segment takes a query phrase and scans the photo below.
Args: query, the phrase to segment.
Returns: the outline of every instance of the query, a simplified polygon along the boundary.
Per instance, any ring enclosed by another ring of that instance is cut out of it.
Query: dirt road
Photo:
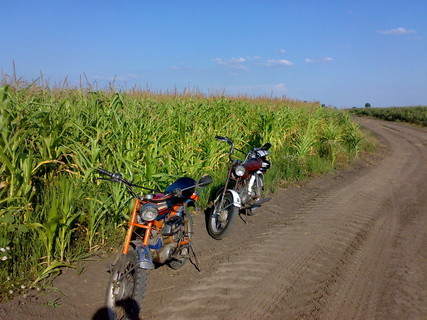
[[[263,206],[257,216],[245,218],[246,223],[238,218],[230,236],[220,241],[213,240],[206,234],[203,215],[196,216],[196,239],[195,248],[202,269],[200,273],[190,264],[180,271],[174,271],[165,266],[151,272],[149,276],[149,288],[141,313],[141,319],[204,319],[208,320],[295,319],[427,319],[427,130],[400,124],[358,118],[359,123],[375,132],[383,145],[381,154],[353,168],[313,180],[303,186],[281,190],[273,195],[273,200]],[[108,275],[105,270],[106,261],[89,263],[83,274],[77,276],[75,271],[68,271],[54,283],[63,292],[40,297],[30,295],[0,305],[0,319],[101,319],[105,286]]]

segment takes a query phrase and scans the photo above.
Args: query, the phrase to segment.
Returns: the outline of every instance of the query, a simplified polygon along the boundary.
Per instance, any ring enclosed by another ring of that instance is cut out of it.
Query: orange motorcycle
[[[197,208],[197,203],[201,190],[212,182],[212,178],[208,176],[202,177],[199,181],[186,177],[179,178],[162,192],[136,185],[128,181],[119,173],[115,173],[99,168],[98,172],[109,177],[100,179],[124,184],[130,193],[135,199],[127,234],[120,257],[114,262],[111,271],[111,276],[108,287],[106,301],[109,319],[137,319],[146,291],[148,270],[154,269],[155,263],[160,264],[166,263],[173,269],[180,269],[190,257],[192,250],[191,240],[193,233],[193,222],[189,208],[193,207]],[[141,196],[137,195],[133,189],[135,187],[145,189],[151,193]]]

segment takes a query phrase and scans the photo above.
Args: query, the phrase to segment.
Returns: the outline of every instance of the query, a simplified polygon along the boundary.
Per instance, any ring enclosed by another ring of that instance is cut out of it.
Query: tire
[[[107,291],[106,304],[108,311],[108,319],[113,320],[128,320],[139,319],[139,315],[146,291],[147,283],[148,270],[142,269],[138,266],[137,252],[130,246],[127,256],[122,254],[112,269]]]
[[[224,198],[223,204],[220,209],[221,202],[217,201],[212,209],[208,212],[207,223],[207,227],[209,235],[215,239],[220,240],[230,231],[234,217],[238,214],[238,208],[233,205],[233,199],[231,194],[227,193]]]
[[[264,190],[264,176],[261,174],[256,174],[255,184],[254,188],[257,198],[261,198]]]
[[[167,262],[170,268],[174,269],[175,270],[181,269],[189,258],[190,250],[189,246],[184,245],[181,250],[186,250],[187,252],[182,254],[184,255],[184,256],[180,258],[175,258]],[[182,238],[185,239],[187,238],[191,240],[194,228],[194,225],[192,217],[190,213],[186,213],[185,215],[184,213],[184,224],[183,229]],[[177,242],[180,240],[176,238]]]

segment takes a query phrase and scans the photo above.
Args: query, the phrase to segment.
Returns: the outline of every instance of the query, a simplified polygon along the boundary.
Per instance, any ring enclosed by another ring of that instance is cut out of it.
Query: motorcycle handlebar
[[[226,137],[220,136],[216,135],[218,136],[215,136],[215,140],[216,139],[220,141],[224,141],[231,145],[235,144],[234,143],[232,139]]]
[[[102,168],[96,168],[97,172],[108,176],[111,179],[101,178],[98,179],[110,180],[108,181],[119,182],[125,184],[128,189],[134,197],[139,198],[132,189],[132,187],[136,187],[144,189],[153,192],[160,192],[154,189],[148,188],[134,184],[124,179],[120,173],[113,173],[109,171]],[[212,181],[212,176],[204,176],[199,182],[193,186],[183,189],[178,189],[180,188],[175,189],[172,193],[166,194],[164,198],[156,200],[162,200],[167,198],[170,196],[177,196],[187,189],[194,187],[203,187],[209,185]]]
[[[114,174],[113,173],[101,168],[97,168],[96,170],[100,173],[108,176],[111,178],[112,178]]]
[[[121,181],[124,182],[121,174],[119,173],[113,173],[101,168],[97,168],[97,171],[102,174],[109,176],[112,179],[117,181]]]

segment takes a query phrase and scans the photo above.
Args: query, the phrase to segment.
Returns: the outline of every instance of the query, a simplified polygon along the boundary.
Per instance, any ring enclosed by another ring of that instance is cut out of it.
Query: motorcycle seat
[[[183,190],[182,193],[182,198],[189,198],[193,194],[195,190],[195,186],[197,182],[194,179],[186,177],[182,177],[176,180],[176,181],[166,188],[165,193],[172,193],[175,189],[179,189]]]

